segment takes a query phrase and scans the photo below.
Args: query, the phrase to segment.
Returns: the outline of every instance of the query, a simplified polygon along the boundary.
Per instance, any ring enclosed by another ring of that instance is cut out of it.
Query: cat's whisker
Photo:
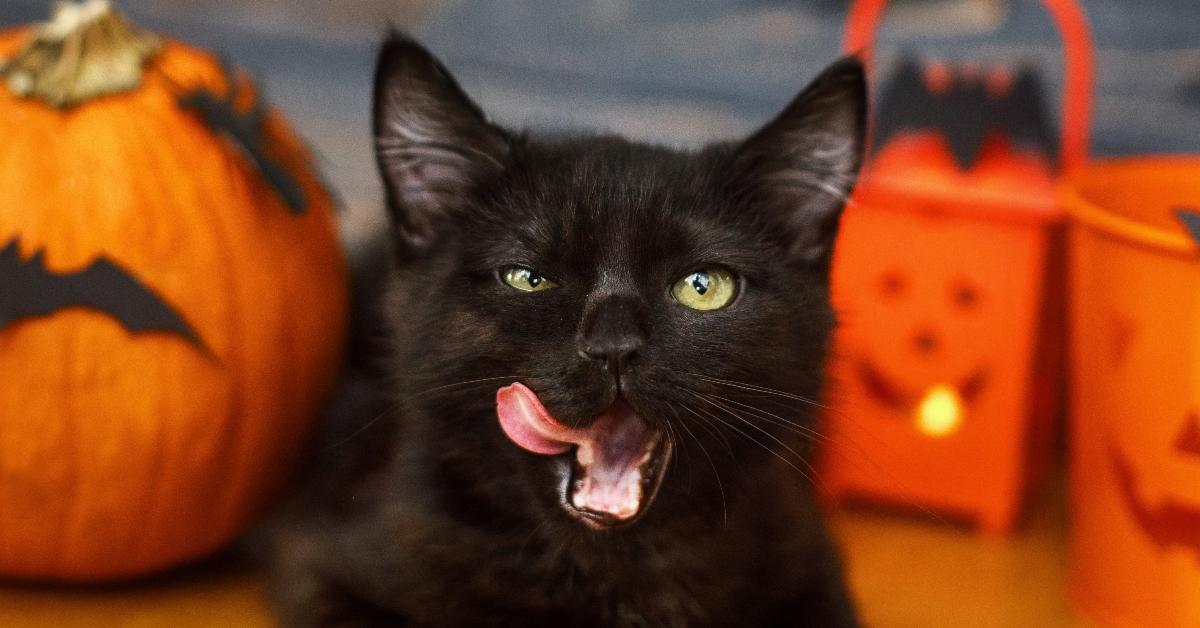
[[[943,517],[918,501],[911,489],[895,474],[891,472],[883,465],[867,454],[867,450],[855,438],[843,432],[838,432],[825,438],[829,444],[845,444],[860,456],[854,456],[842,451],[837,447],[827,448],[833,455],[860,470],[882,474],[888,482],[892,482],[892,488],[898,492],[901,501],[948,529],[958,529]],[[863,429],[892,453],[897,453],[888,443],[878,436],[873,434],[856,420],[849,412],[834,410],[835,414]]]
[[[723,396],[712,394],[712,398],[744,408],[748,411],[759,413],[755,418],[773,423],[794,432],[803,429],[805,435],[826,443],[845,442],[858,452],[864,454],[863,459],[853,458],[835,449],[835,454],[854,465],[871,469],[876,472],[887,473],[885,468],[865,454],[865,450],[853,439],[844,434],[827,435],[809,427],[797,424],[768,411]],[[831,412],[857,423],[843,411],[801,396],[758,385],[718,378],[698,373],[688,373],[698,379],[750,392],[757,392],[768,396],[762,400],[790,410],[794,409],[774,397],[796,401]],[[905,502],[915,507],[921,512],[944,524],[949,525],[943,518],[916,501],[893,474],[888,474],[898,487]],[[801,457],[807,467],[817,474],[811,464]],[[746,423],[747,416],[737,417]],[[763,414],[768,415],[774,419],[767,419]]]
[[[714,462],[701,441],[684,421],[680,421],[679,424],[691,437],[696,443],[707,460],[716,480],[722,505],[723,526],[728,529],[728,509],[722,480]],[[677,418],[678,418],[678,410],[671,406]]]
[[[711,397],[726,403],[735,405],[755,414],[756,417],[784,428],[798,435],[804,436],[812,440],[819,440],[823,442],[830,442],[830,438],[816,429],[788,419],[760,408],[720,395],[712,394]]]
[[[542,518],[534,528],[527,534],[518,551],[517,555],[519,560],[523,557],[525,552],[528,548],[529,544],[546,525],[550,520],[546,518]]]
[[[808,469],[809,473],[806,473],[778,452],[768,447],[764,447],[773,453],[780,459],[799,472],[810,482],[815,483],[818,473],[805,457],[774,435],[758,426],[730,408],[699,393],[692,393],[699,399],[722,410],[751,428],[755,429],[789,452]]]
[[[710,395],[715,399],[741,407],[752,413],[759,413],[756,417],[798,433],[802,430],[804,435],[821,441],[827,444],[838,442],[844,442],[863,455],[861,459],[849,455],[835,448],[831,451],[840,458],[857,467],[881,473],[886,473],[896,484],[906,502],[940,522],[944,522],[943,518],[917,502],[900,484],[898,479],[892,474],[888,473],[884,467],[865,454],[865,450],[853,439],[844,434],[830,436],[808,427],[794,423],[768,411],[719,395]],[[829,408],[833,412],[841,416],[845,412]],[[763,414],[770,415],[774,420],[766,418]],[[747,384],[746,387],[762,388]],[[785,405],[776,400],[777,405]],[[812,464],[806,464],[810,469]]]
[[[730,457],[735,458],[731,443],[720,430],[713,426],[712,422],[701,415],[691,408],[686,406],[680,406],[701,420],[700,426],[704,427],[708,433],[713,434],[721,441]]]
[[[443,391],[449,389],[504,380],[511,380],[516,381],[522,378],[518,375],[507,375],[503,376],[498,376],[469,380],[442,385],[427,389],[414,394],[411,398],[416,399],[434,392]]]
[[[842,442],[846,443],[858,453],[863,454],[861,458],[851,456],[834,447],[831,451],[837,456],[848,463],[861,469],[887,475],[889,480],[893,482],[900,494],[903,501],[941,524],[950,526],[949,522],[939,515],[917,501],[903,485],[895,475],[887,471],[885,467],[866,455],[866,450],[853,439],[844,434],[829,436],[807,427],[798,425],[796,427],[805,429],[807,435],[818,439],[827,444]],[[711,395],[716,399],[743,407],[750,411],[770,414],[777,419],[786,420],[764,410],[717,395]],[[810,463],[805,465],[809,468],[813,468]],[[845,412],[836,411],[840,416]],[[776,421],[768,421],[778,425]]]
[[[309,453],[310,456],[321,455],[346,445],[369,429],[380,421],[385,417],[395,412],[399,407],[399,403],[394,401],[388,403],[386,408],[347,436],[333,443]]]
[[[728,421],[715,414],[702,408],[697,408],[699,411],[704,413],[737,433],[748,440],[774,456],[797,472],[809,482],[813,482],[814,478],[810,476],[803,470],[778,452]],[[696,393],[691,393],[698,398],[719,408],[720,407]],[[742,421],[753,427],[750,423],[738,417]],[[761,428],[755,428],[761,430]]]
[[[312,452],[307,455],[318,455],[323,454],[346,445],[361,435],[389,415],[396,413],[403,407],[399,400],[388,401],[387,407],[370,420],[359,427],[346,437]],[[475,379],[443,385],[428,389],[415,394],[410,398],[415,400],[421,397],[438,391],[447,392],[463,392],[500,380],[519,380],[519,376],[509,375]]]
[[[826,410],[830,409],[828,406],[810,398],[780,390],[762,386],[729,380],[717,378],[698,373],[688,373],[691,375],[708,382],[760,393],[781,397],[794,400]]]

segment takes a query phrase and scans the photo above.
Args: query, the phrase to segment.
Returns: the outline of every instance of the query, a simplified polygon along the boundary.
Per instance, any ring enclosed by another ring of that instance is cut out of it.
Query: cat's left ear
[[[387,199],[395,227],[399,254],[419,254],[434,241],[438,230],[455,212],[468,206],[475,191],[505,170],[510,148],[506,134],[488,121],[480,108],[468,97],[445,67],[421,45],[401,33],[392,33],[379,53],[375,79],[373,123],[377,158],[386,187]]]
[[[774,119],[738,147],[733,159],[734,189],[740,194],[749,194],[754,204],[768,213],[767,220],[785,236],[790,258],[801,262],[828,264],[842,208],[854,186],[863,157],[866,129],[867,97],[863,64],[855,58],[845,58],[830,66],[802,92]]]

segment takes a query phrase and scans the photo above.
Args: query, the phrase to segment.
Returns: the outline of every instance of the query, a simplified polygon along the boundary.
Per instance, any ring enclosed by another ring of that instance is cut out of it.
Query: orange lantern
[[[845,214],[834,263],[833,293],[842,320],[832,364],[823,483],[827,493],[837,499],[857,498],[921,507],[971,519],[987,532],[1004,533],[1013,526],[1025,490],[1048,465],[1062,357],[1062,211],[1054,198],[1055,171],[1046,154],[1048,126],[1038,112],[1036,77],[993,71],[907,67],[883,93],[879,120],[873,130],[875,149]],[[1071,0],[1043,0],[1064,37],[1067,60],[1060,167],[1070,169],[1086,155],[1092,56],[1085,16]],[[850,7],[846,51],[867,50],[887,1],[860,0]],[[912,120],[888,120],[886,106],[900,98],[918,113]],[[1022,144],[1024,140],[1041,141],[1042,150]]]
[[[1188,158],[1129,158],[1091,164],[1068,179],[1062,190],[1071,218],[1072,420],[1070,430],[1070,465],[1071,541],[1069,585],[1074,603],[1109,626],[1200,627],[1200,155]]]

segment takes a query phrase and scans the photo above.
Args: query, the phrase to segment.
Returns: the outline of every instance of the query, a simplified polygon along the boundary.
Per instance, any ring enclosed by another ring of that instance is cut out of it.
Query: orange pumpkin
[[[247,78],[231,78],[214,56],[137,30],[101,0],[59,7],[52,23],[0,34],[4,82],[0,87],[0,307],[0,576],[71,581],[120,578],[143,574],[211,553],[232,539],[263,511],[290,471],[320,400],[328,393],[340,366],[347,314],[347,270],[339,248],[331,199],[312,169],[308,152],[278,114],[265,108]]]

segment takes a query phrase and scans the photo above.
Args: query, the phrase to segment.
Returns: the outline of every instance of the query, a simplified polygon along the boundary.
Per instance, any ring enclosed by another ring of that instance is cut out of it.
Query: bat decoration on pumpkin
[[[15,238],[0,250],[0,330],[20,318],[49,316],[65,308],[82,307],[106,314],[131,333],[158,331],[175,334],[206,353],[206,348],[196,333],[173,309],[141,282],[104,256],[100,256],[86,267],[76,272],[59,274],[49,271],[45,265],[43,252],[37,252],[27,260],[22,261]]]
[[[1200,210],[1188,208],[1176,208],[1175,213],[1176,217],[1184,226],[1188,231],[1191,238],[1195,241],[1197,245],[1200,245]]]
[[[1196,561],[1200,561],[1200,510],[1177,502],[1168,497],[1153,506],[1147,504],[1137,490],[1133,468],[1116,449],[1110,449],[1110,457],[1117,475],[1118,485],[1122,499],[1138,525],[1158,548],[1163,549],[1178,546],[1195,552]],[[1200,460],[1200,417],[1194,412],[1189,415],[1181,432],[1175,442],[1174,448],[1178,453]]]
[[[307,211],[308,201],[306,194],[294,177],[281,165],[271,158],[265,151],[266,135],[265,124],[267,109],[266,99],[260,95],[248,111],[239,114],[234,105],[242,95],[242,84],[238,82],[226,64],[222,63],[222,70],[230,88],[225,96],[221,97],[204,87],[184,92],[176,97],[180,108],[198,113],[207,127],[212,131],[225,134],[232,142],[242,150],[250,161],[278,194],[293,214],[302,214]]]
[[[885,145],[888,139],[903,132],[937,129],[944,133],[952,154],[959,167],[966,171],[977,161],[987,135],[993,132],[1003,133],[1015,144],[1037,148],[1052,158],[1058,151],[1058,140],[1052,129],[1047,117],[1041,82],[1036,72],[1028,68],[1021,70],[1005,87],[990,89],[984,73],[951,73],[949,84],[943,89],[931,89],[924,77],[920,64],[910,56],[904,58],[896,72],[882,89],[877,106],[879,112],[874,130],[873,144],[877,147]]]

